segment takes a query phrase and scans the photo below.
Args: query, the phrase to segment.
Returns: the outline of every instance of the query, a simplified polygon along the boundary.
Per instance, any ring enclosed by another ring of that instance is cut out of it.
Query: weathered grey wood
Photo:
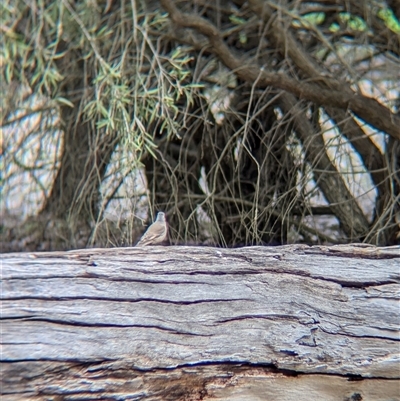
[[[61,395],[70,399],[99,399],[99,393],[110,399],[199,400],[310,400],[315,393],[323,400],[398,400],[400,372],[399,304],[400,294],[400,247],[380,248],[365,246],[310,247],[298,245],[282,247],[255,247],[236,249],[222,249],[198,247],[166,247],[93,249],[67,252],[10,254],[2,255],[2,399],[48,399],[52,395]],[[363,380],[349,382],[349,377]]]

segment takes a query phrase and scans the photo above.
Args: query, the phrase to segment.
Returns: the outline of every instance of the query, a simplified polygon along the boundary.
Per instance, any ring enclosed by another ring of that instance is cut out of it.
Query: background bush
[[[396,1],[325,0],[315,1],[138,1],[126,2],[100,1],[5,1],[2,5],[2,33],[4,37],[1,53],[2,89],[2,250],[68,249],[77,247],[131,245],[158,209],[167,212],[171,242],[233,246],[254,244],[362,242],[381,245],[398,244],[400,236],[399,186],[400,92],[400,9]]]

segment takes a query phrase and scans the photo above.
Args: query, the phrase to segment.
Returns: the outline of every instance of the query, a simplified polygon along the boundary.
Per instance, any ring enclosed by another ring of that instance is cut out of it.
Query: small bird
[[[165,241],[167,237],[167,233],[168,229],[167,224],[165,217],[165,213],[159,212],[156,219],[154,223],[150,225],[139,241],[136,246],[140,246],[155,245],[159,244]]]

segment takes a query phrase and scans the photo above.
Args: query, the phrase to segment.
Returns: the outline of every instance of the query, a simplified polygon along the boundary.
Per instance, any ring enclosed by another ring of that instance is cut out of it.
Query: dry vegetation
[[[365,242],[380,245],[398,244],[400,236],[399,92],[400,70],[400,11],[395,1],[326,0],[285,2],[265,1],[137,1],[127,2],[97,1],[7,1],[3,3],[2,94],[1,121],[3,132],[1,161],[3,172],[2,239],[3,251],[125,245],[134,242],[147,219],[160,209],[166,212],[170,225],[171,243],[198,243],[231,246],[254,244]]]

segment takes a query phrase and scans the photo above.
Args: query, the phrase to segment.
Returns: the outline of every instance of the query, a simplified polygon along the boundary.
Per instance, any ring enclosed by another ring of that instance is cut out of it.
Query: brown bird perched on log
[[[150,225],[139,241],[136,246],[141,246],[156,245],[164,242],[167,237],[167,233],[168,229],[167,224],[165,217],[165,213],[159,212],[156,219],[154,223]]]

